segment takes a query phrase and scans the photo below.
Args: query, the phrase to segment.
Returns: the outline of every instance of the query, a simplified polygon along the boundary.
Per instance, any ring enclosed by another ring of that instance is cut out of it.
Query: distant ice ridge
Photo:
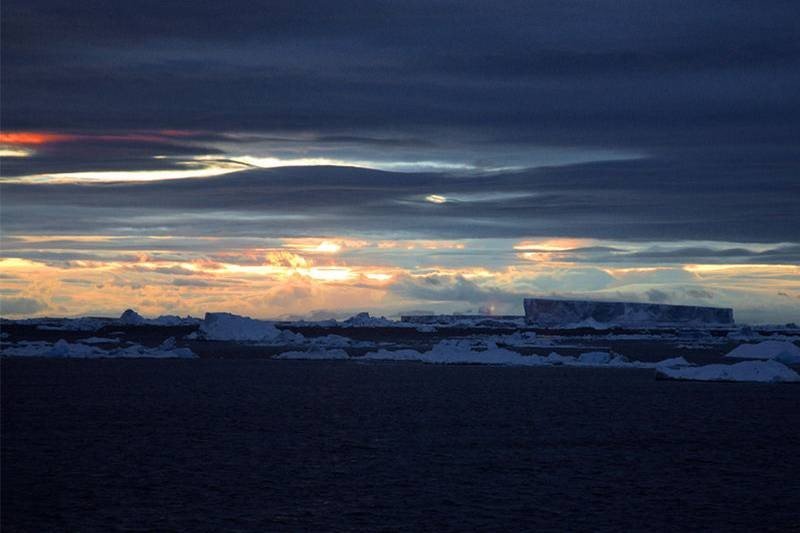
[[[753,344],[741,344],[728,353],[725,357],[744,359],[754,359],[775,360],[787,364],[800,364],[800,347],[791,342],[785,341],[776,341],[772,340]]]
[[[583,367],[640,368],[658,368],[662,366],[680,366],[689,364],[684,358],[675,358],[655,363],[631,361],[622,356],[605,352],[588,352],[576,357],[552,353],[546,357],[535,355],[524,356],[514,351],[499,347],[492,341],[474,341],[462,339],[442,340],[425,353],[410,349],[392,350],[382,349],[370,352],[361,357],[348,357],[347,353],[340,349],[327,349],[320,347],[311,348],[306,351],[298,351],[284,352],[275,358],[282,359],[321,359],[367,361],[387,360],[396,361],[415,361],[433,364],[475,364],[513,366],[546,366],[561,365]]]
[[[143,317],[135,311],[131,309],[127,309],[114,323],[122,325],[137,325],[160,326],[164,327],[171,326],[192,326],[200,323],[199,319],[189,316],[184,318],[174,315],[162,315],[154,319],[148,319]]]
[[[658,379],[709,381],[765,382],[800,382],[800,375],[789,367],[775,360],[768,360],[764,361],[747,361],[730,365],[720,364],[707,365],[698,367],[680,368],[656,368],[656,374]]]
[[[510,350],[498,347],[493,342],[487,343],[485,351],[469,341],[461,340],[444,340],[433,347],[430,351],[422,353],[414,350],[405,350],[391,351],[383,349],[365,354],[361,359],[374,360],[416,361],[433,364],[478,364],[512,366],[555,366],[559,365],[581,367],[632,368],[657,368],[661,366],[673,366],[690,365],[684,358],[674,358],[654,363],[631,361],[622,356],[605,352],[587,352],[576,357],[563,355],[553,352],[547,356],[531,355],[526,356]]]
[[[384,316],[376,317],[370,316],[369,312],[361,312],[339,323],[339,327],[389,327],[412,328],[417,326],[413,324],[408,324],[388,319]]]
[[[141,326],[190,326],[200,324],[199,319],[187,316],[183,318],[173,315],[163,315],[153,319],[144,318],[132,309],[127,309],[118,319],[98,317],[58,318],[35,318],[10,321],[12,323],[36,326],[37,329],[47,331],[80,331],[93,332],[110,325],[128,326],[132,325]]]
[[[174,338],[170,337],[157,347],[149,348],[136,344],[132,344],[125,347],[106,350],[87,344],[79,343],[70,343],[62,339],[53,344],[46,342],[21,342],[11,346],[3,347],[2,356],[26,356],[68,358],[197,358],[196,354],[189,348],[178,348]]]

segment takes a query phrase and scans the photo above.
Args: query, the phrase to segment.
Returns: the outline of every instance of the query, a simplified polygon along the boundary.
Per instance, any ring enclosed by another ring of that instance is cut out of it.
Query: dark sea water
[[[548,530],[800,530],[800,387],[789,385],[671,382],[655,381],[650,371],[566,368],[520,368],[252,360],[8,360],[2,360],[2,531],[131,531]]]

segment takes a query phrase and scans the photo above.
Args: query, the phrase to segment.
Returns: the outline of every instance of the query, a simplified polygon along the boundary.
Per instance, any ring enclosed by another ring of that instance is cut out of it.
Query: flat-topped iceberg
[[[765,341],[755,344],[741,344],[725,355],[725,357],[743,359],[756,359],[775,360],[787,364],[800,364],[800,347],[791,342],[785,341]]]
[[[544,326],[555,327],[585,322],[593,324],[631,326],[654,326],[677,325],[733,325],[733,309],[723,308],[629,302],[550,299],[546,298],[526,298],[523,303],[527,322]]]
[[[796,372],[782,363],[772,360],[764,361],[747,361],[730,365],[720,364],[707,365],[698,367],[668,368],[660,367],[656,369],[656,377],[660,379],[704,381],[764,382],[800,382],[800,375]]]

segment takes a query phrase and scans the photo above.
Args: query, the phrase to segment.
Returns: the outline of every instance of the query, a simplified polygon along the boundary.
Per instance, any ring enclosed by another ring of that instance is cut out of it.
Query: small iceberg
[[[789,367],[775,360],[767,360],[765,361],[748,361],[730,365],[720,364],[714,364],[697,367],[668,368],[664,367],[656,367],[656,379],[706,381],[759,382],[800,382],[800,375]]]
[[[304,340],[303,335],[278,329],[272,322],[258,320],[229,313],[206,313],[205,317],[199,328],[199,337],[206,340],[229,341],[265,342],[295,342]]]
[[[142,325],[145,323],[145,319],[139,314],[135,311],[131,309],[125,310],[117,321],[119,324],[128,325]]]
[[[765,341],[755,344],[741,344],[724,356],[726,357],[744,359],[754,359],[775,360],[787,364],[800,364],[800,347],[791,342],[785,341]]]

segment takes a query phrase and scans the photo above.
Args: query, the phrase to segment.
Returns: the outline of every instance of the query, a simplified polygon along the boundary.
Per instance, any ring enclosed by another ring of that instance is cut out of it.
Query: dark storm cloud
[[[618,239],[666,241],[703,239],[736,242],[799,242],[800,222],[790,174],[765,186],[758,173],[705,177],[701,170],[653,159],[529,170],[525,172],[462,177],[439,174],[394,173],[341,167],[304,167],[250,170],[218,177],[152,182],[105,184],[6,184],[3,189],[5,206],[0,217],[6,235],[42,234],[46,235],[87,234],[103,228],[103,234],[281,238],[294,235],[324,235],[369,234],[391,238],[418,236],[457,238],[516,238],[557,235]],[[723,250],[699,247],[671,250],[655,248],[619,253],[604,247],[564,252],[580,260],[679,262],[683,260],[743,260],[747,262],[796,263],[798,247],[786,245],[763,251],[732,247]],[[424,199],[433,194],[464,196],[488,191],[513,195],[435,204]],[[736,191],[725,191],[725,180],[736,180]],[[99,248],[115,248],[114,244],[100,243]],[[11,241],[11,249],[27,246]]]
[[[657,246],[638,250],[625,250],[617,248],[597,247],[566,250],[558,252],[557,257],[562,261],[610,264],[617,263],[648,263],[653,264],[704,263],[708,264],[733,262],[739,264],[800,264],[800,245],[778,245],[773,248],[762,250],[739,247],[721,247],[681,246],[664,249]],[[526,249],[526,253],[553,253],[547,250]]]
[[[151,159],[155,155],[183,156],[220,153],[216,143],[267,142],[298,147],[344,145],[385,155],[393,150],[420,151],[448,142],[464,161],[476,161],[507,146],[543,145],[632,151],[645,156],[635,161],[599,162],[467,178],[427,174],[401,175],[346,169],[251,171],[224,177],[155,184],[3,186],[4,233],[78,233],[102,229],[110,233],[242,236],[356,232],[445,237],[511,237],[565,235],[620,239],[702,239],[741,242],[797,242],[800,99],[800,3],[787,1],[751,3],[714,1],[502,2],[274,2],[5,0],[2,5],[2,104],[4,129],[58,130],[98,134],[134,130],[198,130],[188,136],[161,142],[80,142],[42,147],[34,157],[3,161],[3,176],[86,170],[163,170],[183,168],[181,159]],[[424,195],[489,192],[530,193],[504,200],[425,202]],[[688,251],[682,257],[709,257],[700,250]]]
[[[3,103],[7,128],[61,127],[93,129],[147,127],[200,128],[215,131],[301,129],[355,137],[362,128],[480,130],[501,139],[524,138],[540,142],[619,143],[641,146],[687,145],[683,136],[730,137],[733,127],[739,140],[785,139],[797,117],[798,51],[796,24],[800,10],[795,2],[765,2],[755,5],[733,2],[506,2],[497,6],[484,2],[166,2],[91,2],[10,0],[3,3]]]

